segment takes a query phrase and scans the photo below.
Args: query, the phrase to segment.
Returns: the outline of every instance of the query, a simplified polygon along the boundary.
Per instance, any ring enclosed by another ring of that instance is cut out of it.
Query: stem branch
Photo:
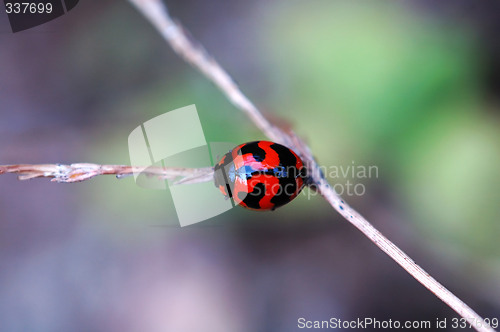
[[[121,165],[103,165],[88,163],[75,163],[70,165],[60,164],[41,164],[35,165],[31,164],[17,165],[0,165],[0,174],[7,173],[17,173],[20,180],[27,180],[40,177],[52,178],[52,182],[66,183],[81,182],[92,178],[99,175],[114,175],[119,178],[141,174],[158,177],[164,179],[176,180],[173,184],[184,184],[206,182],[213,180],[213,168],[209,167],[203,168],[182,168],[144,167]]]

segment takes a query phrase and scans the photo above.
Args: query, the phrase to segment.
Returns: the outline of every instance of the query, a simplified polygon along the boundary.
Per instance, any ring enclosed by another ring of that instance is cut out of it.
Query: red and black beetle
[[[288,203],[298,195],[304,186],[307,174],[305,166],[299,156],[288,148],[280,144],[268,141],[255,141],[239,145],[223,156],[214,168],[214,179],[216,187],[227,197],[233,199],[235,203],[249,209],[260,210],[273,210]]]

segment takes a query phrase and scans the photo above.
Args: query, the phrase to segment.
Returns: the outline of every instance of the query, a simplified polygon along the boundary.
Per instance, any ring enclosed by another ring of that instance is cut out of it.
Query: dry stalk
[[[31,164],[17,165],[0,165],[0,174],[7,173],[11,173],[18,174],[19,180],[27,180],[40,177],[52,178],[51,181],[62,183],[69,183],[85,181],[99,175],[114,175],[119,178],[130,176],[137,174],[144,174],[148,176],[154,176],[163,179],[175,180],[172,184],[186,184],[213,181],[213,167],[199,168],[184,168],[142,167],[122,165],[103,165],[88,163],[75,163],[70,165],[60,164],[41,164],[35,165]]]

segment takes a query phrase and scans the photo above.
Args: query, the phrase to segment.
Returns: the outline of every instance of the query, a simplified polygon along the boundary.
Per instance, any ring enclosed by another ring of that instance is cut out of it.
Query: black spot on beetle
[[[277,207],[283,206],[291,201],[291,197],[297,192],[297,185],[296,181],[294,177],[280,177],[279,180],[279,190],[273,190],[275,196],[271,198],[270,202],[274,204]]]
[[[270,202],[274,204],[276,208],[284,205],[290,202],[290,196],[286,195],[288,194],[280,193],[282,194],[278,194],[271,198]],[[281,188],[283,188],[282,186]]]
[[[258,162],[260,162],[264,160],[266,156],[266,154],[265,150],[259,147],[258,144],[260,142],[256,141],[255,142],[251,142],[246,144],[241,147],[239,152],[243,155],[248,154],[252,154],[254,159]]]
[[[273,144],[269,147],[274,150],[278,154],[280,161],[280,165],[285,167],[289,167],[297,165],[296,164],[297,160],[295,156],[291,151],[291,150],[284,146],[276,143]]]
[[[263,183],[259,183],[254,186],[253,191],[248,193],[244,192],[238,192],[238,198],[245,204],[250,208],[256,209],[260,209],[260,207],[259,203],[263,197],[264,197],[266,192],[265,186]]]

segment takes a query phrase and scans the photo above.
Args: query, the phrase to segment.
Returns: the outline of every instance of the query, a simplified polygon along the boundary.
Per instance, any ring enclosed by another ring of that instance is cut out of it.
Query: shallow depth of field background
[[[398,4],[384,1],[252,1],[189,1],[170,1],[170,10],[234,77],[250,98],[279,124],[293,127],[310,145],[321,165],[343,167],[353,165],[378,166],[378,179],[330,178],[331,182],[363,184],[365,195],[343,197],[431,274],[485,317],[500,318],[500,41],[500,5],[495,1],[403,1]],[[382,320],[432,320],[458,316],[399,267],[319,197],[307,197],[308,190],[291,204],[272,213],[259,213],[238,208],[187,229],[177,227],[176,214],[169,193],[138,188],[131,178],[100,177],[80,184],[54,184],[43,178],[21,183],[13,175],[0,176],[0,331],[295,331],[300,317],[312,320],[375,318]],[[57,20],[29,31],[11,34],[5,15],[0,18],[0,164],[89,162],[128,165],[127,135],[137,126],[161,113],[195,103],[208,141],[241,142],[266,138],[201,75],[177,58],[152,27],[125,1],[81,2],[72,12]]]

